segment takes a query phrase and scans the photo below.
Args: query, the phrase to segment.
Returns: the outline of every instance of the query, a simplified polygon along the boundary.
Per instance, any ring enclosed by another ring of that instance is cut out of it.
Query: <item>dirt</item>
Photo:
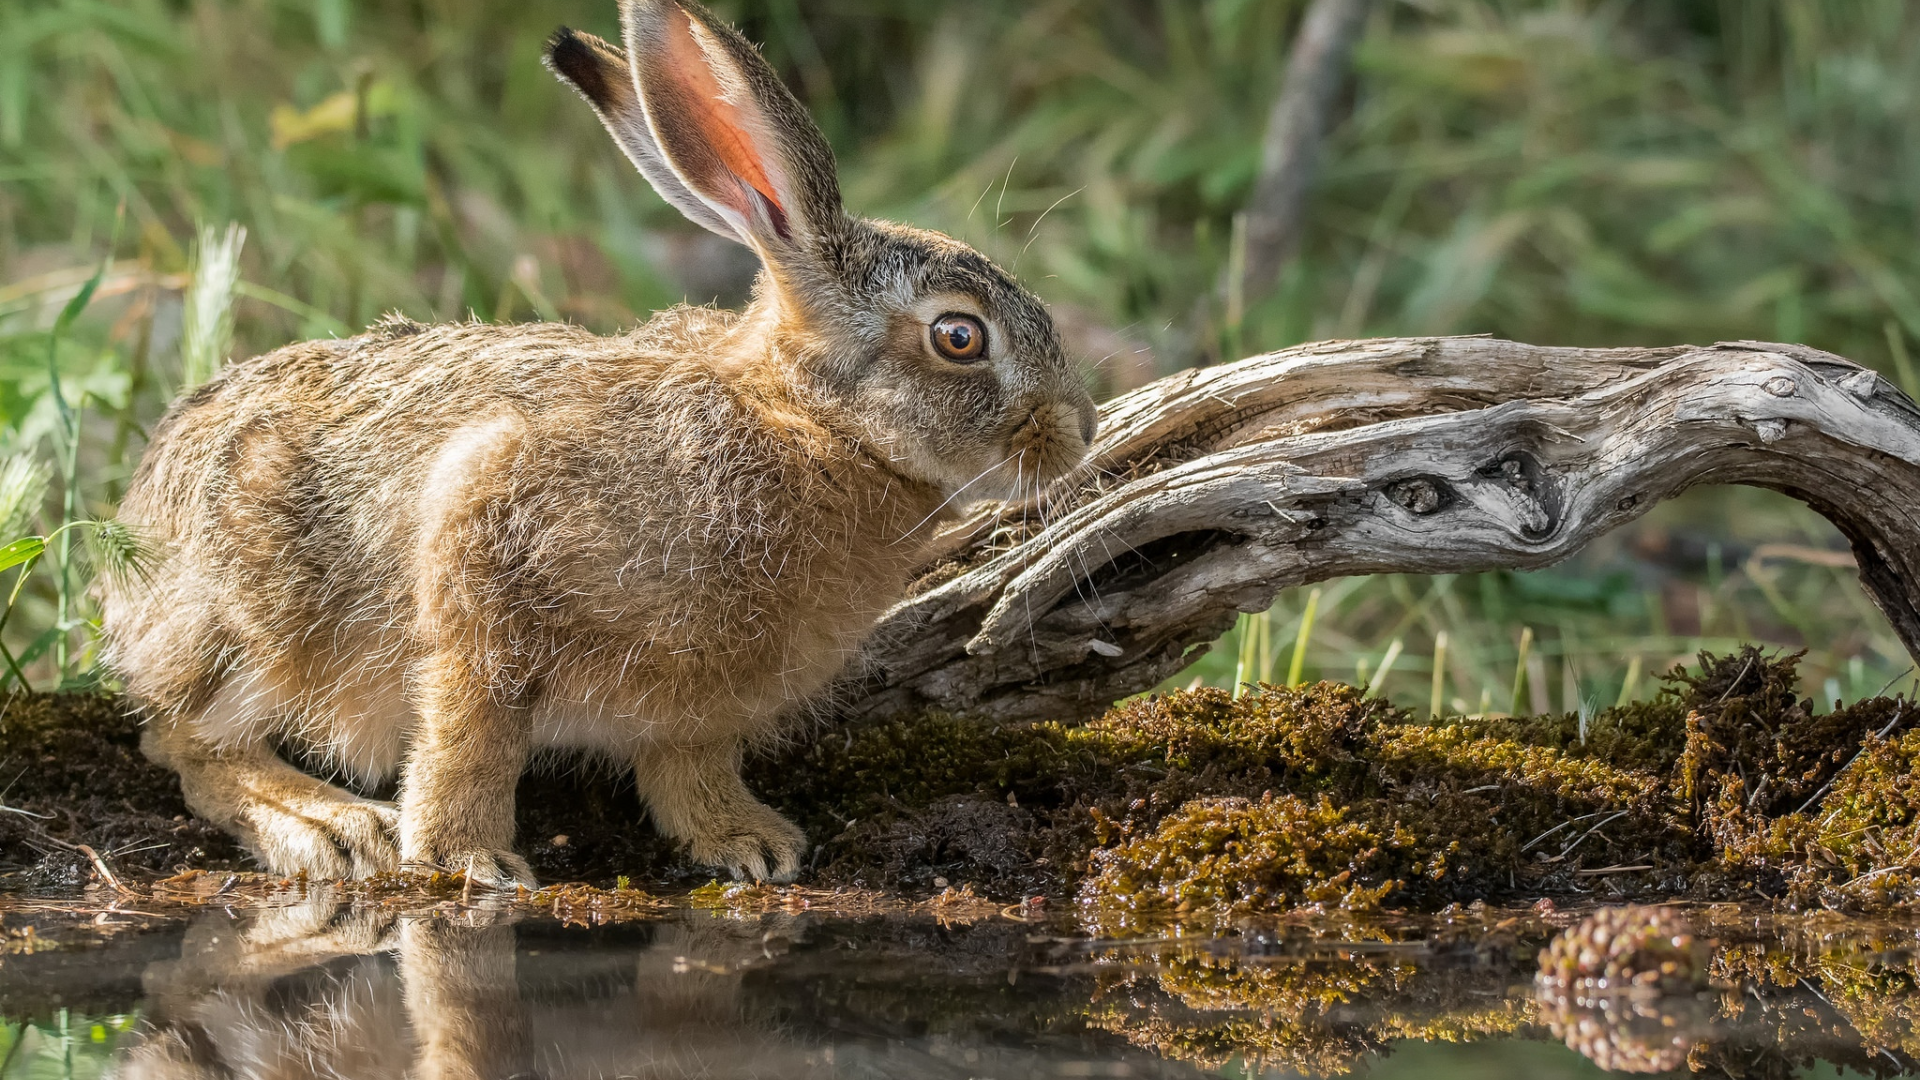
[[[1089,724],[989,727],[937,714],[826,727],[748,764],[748,783],[805,828],[815,843],[803,885],[927,895],[964,887],[1002,905],[1044,895],[1111,926],[1205,911],[1224,923],[1253,912],[1320,907],[1432,911],[1476,900],[1755,900],[1792,907],[1882,910],[1920,903],[1920,740],[1906,699],[1873,698],[1821,714],[1797,692],[1796,657],[1748,649],[1671,673],[1658,699],[1594,715],[1423,719],[1340,684],[1261,688],[1237,698],[1212,688],[1132,699]],[[138,755],[138,722],[107,697],[26,695],[10,698],[0,721],[6,811],[0,814],[0,863],[13,888],[71,887],[96,875],[84,843],[126,876],[153,879],[186,868],[245,868],[247,859],[228,839],[188,815],[173,777]],[[626,777],[575,759],[553,759],[527,776],[518,793],[521,844],[542,879],[681,890],[709,879],[651,830]]]
[[[132,873],[163,876],[188,866],[221,868],[241,866],[245,854],[225,833],[191,816],[174,775],[149,763],[138,750],[139,721],[111,697],[94,694],[15,694],[0,697],[0,807],[0,882],[10,891],[72,888],[88,881],[96,873],[88,856],[74,848],[84,844]]]

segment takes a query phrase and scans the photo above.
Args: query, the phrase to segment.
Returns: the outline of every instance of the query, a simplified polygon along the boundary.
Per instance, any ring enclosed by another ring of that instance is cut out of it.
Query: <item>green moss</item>
[[[1383,874],[1391,866],[1386,847],[1412,847],[1415,838],[1401,829],[1384,834],[1323,796],[1311,803],[1292,795],[1266,796],[1256,801],[1238,798],[1193,800],[1162,820],[1150,834],[1128,838],[1094,856],[1095,873],[1081,886],[1081,902],[1094,908],[1142,913],[1189,912],[1199,908],[1235,913],[1318,904],[1370,911],[1401,884]]]
[[[1320,683],[1295,690],[1262,684],[1256,691],[1235,699],[1224,690],[1205,688],[1138,699],[1122,704],[1073,734],[1074,741],[1096,748],[1103,757],[1139,762],[1152,761],[1189,772],[1241,772],[1254,769],[1301,782],[1356,781],[1365,768],[1358,755],[1368,735],[1383,723],[1401,723],[1406,716],[1380,700],[1364,700],[1360,691],[1342,684]]]
[[[1583,725],[1573,716],[1455,718],[1425,723],[1346,686],[1264,687],[1238,697],[1210,688],[1134,699],[1087,724],[990,728],[939,715],[862,724],[832,732],[764,767],[755,781],[825,843],[821,874],[827,882],[917,888],[943,877],[1004,894],[1074,891],[1115,912],[1242,910],[1314,904],[1441,906],[1457,900],[1580,893],[1619,899],[1764,895],[1880,906],[1912,898],[1917,877],[1896,863],[1920,849],[1911,754],[1920,748],[1873,741],[1903,706],[1878,698],[1818,716],[1796,693],[1796,658],[1746,649],[1673,674],[1658,700],[1601,712]]]

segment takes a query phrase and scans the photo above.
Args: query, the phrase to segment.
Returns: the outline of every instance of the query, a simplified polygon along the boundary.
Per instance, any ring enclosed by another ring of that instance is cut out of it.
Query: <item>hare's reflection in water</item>
[[[211,917],[188,930],[179,960],[154,964],[143,978],[149,1007],[144,1024],[119,1053],[114,1075],[129,1080],[246,1077],[260,1080],[653,1076],[722,1075],[805,1075],[814,1054],[751,1030],[737,1001],[739,967],[763,953],[764,927],[754,923],[660,924],[622,932],[610,948],[543,956],[540,948],[520,948],[515,927],[495,913],[464,911],[448,917],[403,916],[320,897],[300,906],[270,911],[245,921]]]

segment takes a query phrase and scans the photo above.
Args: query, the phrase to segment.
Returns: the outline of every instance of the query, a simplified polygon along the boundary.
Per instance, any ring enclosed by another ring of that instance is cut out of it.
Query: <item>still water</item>
[[[1554,924],[1518,917],[1365,924],[1334,920],[1239,925],[1217,933],[1098,935],[1074,926],[990,918],[954,923],[922,914],[855,917],[807,912],[744,914],[680,908],[655,919],[592,927],[483,911],[398,912],[370,905],[311,903],[260,911],[154,918],[122,913],[30,933],[14,911],[0,968],[0,1017],[7,1021],[1,1078],[458,1077],[934,1078],[1364,1076],[1547,1079],[1611,1075],[1603,1066],[1647,1074],[1764,1077],[1912,1074],[1920,1037],[1916,926],[1717,916],[1711,989],[1649,1001],[1544,1004],[1534,994],[1534,956]]]

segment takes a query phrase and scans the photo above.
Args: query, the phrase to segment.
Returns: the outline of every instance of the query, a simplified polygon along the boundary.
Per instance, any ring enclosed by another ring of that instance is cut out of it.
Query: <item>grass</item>
[[[1303,0],[973,0],[962,6],[887,0],[739,0],[715,5],[760,39],[836,145],[850,207],[953,232],[1012,267],[1046,297],[1102,395],[1189,365],[1326,336],[1482,331],[1540,343],[1597,345],[1761,337],[1808,342],[1874,365],[1913,393],[1920,282],[1920,14],[1901,0],[1426,0],[1379,4],[1358,53],[1356,86],[1332,133],[1301,254],[1272,294],[1227,307],[1232,222],[1254,180],[1260,134]],[[391,308],[418,318],[566,319],[611,331],[681,298],[737,300],[751,261],[686,224],[641,184],[588,113],[538,66],[539,43],[557,22],[613,35],[612,0],[383,4],[359,0],[0,0],[0,421],[0,456],[25,455],[56,479],[38,513],[0,541],[108,517],[163,403],[224,361],[304,337],[349,334]],[[1190,673],[1223,685],[1260,670],[1345,677],[1453,712],[1605,704],[1640,693],[1671,659],[1745,639],[1810,647],[1806,673],[1826,698],[1866,695],[1905,670],[1906,658],[1845,571],[1822,563],[1839,538],[1812,515],[1770,496],[1706,492],[1685,498],[1574,566],[1536,574],[1324,583],[1311,632],[1299,633],[1306,594],[1289,594]],[[28,581],[2,639],[38,685],[85,683],[92,676],[85,550],[63,544]]]

